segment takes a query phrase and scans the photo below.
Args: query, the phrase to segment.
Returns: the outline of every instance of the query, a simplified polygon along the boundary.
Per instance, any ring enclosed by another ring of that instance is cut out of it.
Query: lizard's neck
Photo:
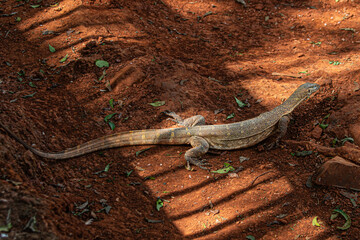
[[[285,102],[274,109],[274,113],[275,111],[277,115],[278,114],[282,116],[286,115],[292,112],[304,99],[302,98],[300,98],[294,94],[292,94]]]

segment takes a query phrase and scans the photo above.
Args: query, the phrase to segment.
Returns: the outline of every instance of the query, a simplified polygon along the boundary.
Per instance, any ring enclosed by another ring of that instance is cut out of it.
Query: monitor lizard
[[[171,116],[173,121],[184,127],[175,128],[154,129],[127,131],[105,136],[59,152],[53,153],[46,152],[33,148],[22,140],[0,122],[0,126],[11,136],[29,150],[39,156],[52,159],[68,159],[104,149],[119,147],[124,146],[161,144],[172,145],[178,145],[189,144],[193,147],[185,152],[185,156],[186,164],[186,168],[190,170],[190,163],[204,169],[208,169],[204,166],[210,164],[199,158],[208,152],[209,148],[219,150],[230,150],[250,147],[262,141],[277,131],[278,135],[274,143],[275,145],[285,135],[290,118],[289,115],[301,102],[309,98],[312,94],[318,90],[320,86],[315,83],[305,83],[298,87],[292,95],[284,102],[270,111],[261,114],[254,118],[239,122],[227,124],[213,125],[205,125],[205,120],[203,116],[199,115],[188,118],[184,120],[174,112],[166,111],[167,115]]]

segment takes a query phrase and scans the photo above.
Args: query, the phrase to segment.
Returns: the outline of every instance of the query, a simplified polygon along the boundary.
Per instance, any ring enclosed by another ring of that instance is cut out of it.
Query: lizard
[[[54,153],[41,151],[29,145],[17,136],[2,123],[0,121],[0,126],[12,137],[26,148],[40,157],[54,159],[67,159],[83,155],[100,150],[117,147],[137,145],[152,145],[156,144],[167,145],[178,145],[189,144],[193,147],[185,152],[186,169],[191,170],[190,163],[203,169],[208,169],[204,166],[211,165],[205,161],[200,159],[209,149],[222,150],[232,150],[250,147],[262,141],[277,132],[278,134],[274,143],[277,145],[279,141],[286,133],[288,125],[290,121],[290,115],[299,104],[310,97],[315,92],[321,87],[315,83],[304,83],[296,89],[290,97],[280,105],[269,111],[261,114],[254,118],[234,123],[214,125],[205,125],[205,118],[200,115],[193,116],[183,120],[180,116],[173,112],[165,111],[165,114],[169,115],[171,120],[175,121],[178,125],[182,125],[182,127],[158,129],[136,130],[116,133],[95,139],[66,150]]]

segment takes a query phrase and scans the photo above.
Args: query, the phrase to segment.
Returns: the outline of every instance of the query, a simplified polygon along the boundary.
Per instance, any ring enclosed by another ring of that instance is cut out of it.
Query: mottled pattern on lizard
[[[30,146],[18,137],[0,122],[1,127],[25,147],[35,154],[44,158],[59,159],[66,159],[79,156],[99,150],[124,146],[139,145],[151,145],[155,144],[176,145],[189,144],[193,147],[185,153],[185,157],[187,164],[187,169],[190,169],[190,163],[206,170],[204,166],[209,164],[198,159],[210,149],[229,150],[250,147],[262,141],[274,133],[278,131],[279,133],[274,144],[277,144],[280,138],[284,136],[289,122],[289,115],[300,103],[308,98],[319,89],[319,85],[314,83],[305,83],[298,88],[285,102],[272,110],[261,114],[254,118],[236,123],[215,125],[205,125],[205,119],[200,115],[191,117],[184,120],[176,114],[172,112],[164,112],[168,115],[172,117],[174,121],[183,126],[177,128],[139,130],[116,133],[99,138],[60,152],[54,153],[43,152]]]

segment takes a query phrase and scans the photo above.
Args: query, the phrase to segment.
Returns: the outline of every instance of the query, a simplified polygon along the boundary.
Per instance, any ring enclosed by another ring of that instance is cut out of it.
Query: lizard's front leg
[[[200,160],[199,158],[206,153],[209,149],[209,144],[204,138],[196,136],[192,136],[189,140],[189,142],[193,148],[185,152],[186,168],[187,170],[191,170],[191,168],[190,163],[199,167],[202,169],[207,170],[207,168],[203,166],[205,165],[209,165],[211,164],[205,162],[205,160]]]
[[[288,126],[291,118],[289,115],[284,115],[286,116],[281,117],[278,123],[278,128],[277,130],[278,134],[274,143],[269,144],[268,149],[272,149],[272,148],[277,146],[278,145],[281,138],[284,137],[287,131]]]
[[[205,119],[203,116],[199,115],[194,116],[184,119],[183,119],[178,115],[174,112],[170,111],[164,111],[164,113],[173,118],[169,118],[167,119],[175,122],[179,125],[187,127],[191,127],[201,125],[205,125]]]

